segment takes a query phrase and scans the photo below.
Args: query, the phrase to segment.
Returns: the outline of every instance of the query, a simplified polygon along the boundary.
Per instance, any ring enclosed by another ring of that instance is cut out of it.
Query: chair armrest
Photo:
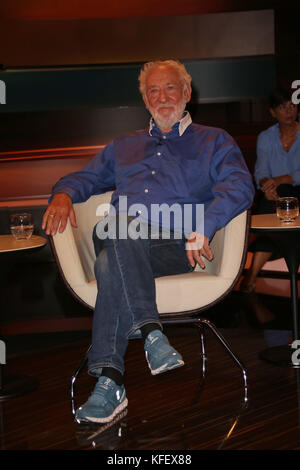
[[[250,216],[249,211],[244,211],[229,222],[225,228],[222,262],[221,262],[219,275],[227,279],[235,279],[240,276],[246,260],[248,235],[249,231]]]
[[[69,220],[63,233],[58,232],[49,239],[52,247],[53,253],[59,268],[61,274],[69,286],[73,286],[86,284],[87,280],[82,264],[75,239],[72,227]]]

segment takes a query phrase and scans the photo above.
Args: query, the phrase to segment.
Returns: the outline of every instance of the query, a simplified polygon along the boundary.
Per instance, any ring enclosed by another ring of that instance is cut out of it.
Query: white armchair
[[[217,337],[242,371],[244,387],[244,400],[247,401],[247,375],[244,366],[233,352],[224,338],[210,321],[199,316],[200,312],[207,309],[223,299],[233,289],[243,270],[247,252],[247,243],[250,215],[245,211],[233,219],[227,226],[216,233],[211,243],[214,259],[210,262],[206,262],[205,271],[198,267],[191,273],[167,276],[156,279],[156,297],[158,309],[162,323],[192,323],[199,327],[202,351],[202,371],[205,376],[205,363],[206,357],[204,335],[204,326],[208,327]],[[100,204],[110,203],[112,192],[93,196],[83,203],[74,204],[78,228],[73,228],[69,221],[64,233],[58,233],[53,237],[49,237],[56,261],[63,279],[73,296],[85,305],[92,309],[95,305],[97,293],[97,286],[94,274],[95,253],[92,238],[92,234],[94,227],[101,217],[96,215],[97,209]],[[71,393],[74,398],[74,383],[86,361],[86,356],[81,362],[72,378]]]

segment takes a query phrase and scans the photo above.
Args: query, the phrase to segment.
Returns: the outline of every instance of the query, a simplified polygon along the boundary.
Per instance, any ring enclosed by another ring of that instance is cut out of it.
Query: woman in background
[[[292,90],[276,89],[270,97],[269,105],[271,116],[277,120],[276,124],[259,134],[257,142],[257,158],[254,175],[258,190],[258,202],[256,214],[271,213],[276,211],[275,202],[278,197],[291,196],[300,198],[300,124],[297,120],[298,116],[298,107],[291,101]],[[240,288],[242,292],[250,293],[254,291],[257,276],[265,263],[270,260],[281,258],[277,248],[267,236],[260,236],[249,246],[249,251],[253,251],[253,256],[250,268],[242,282]]]

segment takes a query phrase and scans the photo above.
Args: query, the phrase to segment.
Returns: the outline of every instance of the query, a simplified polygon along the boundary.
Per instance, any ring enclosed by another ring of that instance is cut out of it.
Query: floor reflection
[[[114,418],[114,420],[106,424],[86,423],[77,423],[76,438],[80,447],[91,448],[101,450],[113,450],[117,449],[122,441],[126,438],[127,424],[126,415],[127,417],[128,410],[126,409]]]
[[[230,424],[230,427],[228,431],[217,448],[217,450],[219,450],[223,449],[226,445],[228,441],[232,436],[234,432],[237,428],[241,417],[246,411],[249,407],[249,402],[247,401],[248,402],[243,401],[240,407],[237,411],[235,417],[234,415]]]

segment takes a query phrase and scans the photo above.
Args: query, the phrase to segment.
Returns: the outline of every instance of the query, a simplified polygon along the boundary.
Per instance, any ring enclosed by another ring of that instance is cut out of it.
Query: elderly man
[[[141,93],[146,107],[152,116],[149,129],[135,132],[116,139],[105,147],[83,170],[64,177],[54,187],[50,202],[43,219],[43,227],[48,235],[63,231],[69,218],[72,225],[77,227],[72,203],[84,201],[92,195],[114,189],[111,204],[119,218],[117,224],[121,224],[120,196],[127,196],[127,207],[140,207],[148,209],[135,212],[137,218],[141,216],[143,225],[158,227],[158,236],[138,237],[109,236],[100,241],[95,230],[93,236],[97,256],[95,267],[98,290],[93,322],[92,345],[89,357],[89,373],[99,378],[89,400],[75,412],[77,421],[110,422],[118,412],[128,406],[123,379],[124,371],[124,358],[130,337],[138,331],[142,334],[147,362],[153,376],[184,365],[183,358],[170,344],[162,329],[155,301],[155,277],[192,271],[197,263],[204,269],[204,258],[211,260],[213,256],[210,247],[210,242],[216,230],[224,226],[234,217],[251,206],[254,190],[251,177],[239,149],[231,137],[223,130],[194,124],[185,108],[191,97],[191,78],[183,65],[174,60],[146,63],[139,76]],[[151,207],[155,204],[171,206],[175,203],[183,209],[187,205],[193,209],[201,203],[204,207],[204,224],[195,224],[195,210],[192,210],[188,230],[178,236],[178,227],[171,223],[168,237],[164,236],[164,227],[160,220],[152,220]],[[127,224],[133,219],[126,214]]]

